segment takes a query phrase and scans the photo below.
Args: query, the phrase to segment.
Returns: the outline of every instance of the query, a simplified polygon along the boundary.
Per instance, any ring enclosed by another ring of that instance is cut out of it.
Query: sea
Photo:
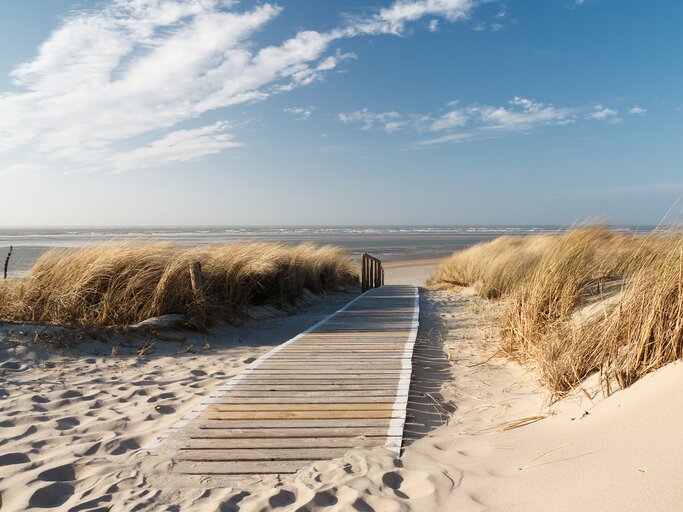
[[[289,244],[305,242],[336,245],[345,249],[357,259],[364,251],[382,260],[396,260],[444,257],[480,242],[485,242],[504,235],[518,236],[563,231],[567,226],[500,226],[225,226],[105,227],[62,227],[0,228],[0,272],[11,245],[13,249],[8,268],[8,275],[17,277],[26,274],[42,253],[53,248],[73,248],[109,241],[135,240],[140,241],[162,241],[192,246],[201,244],[228,243],[244,241],[273,241]],[[614,226],[613,229],[631,232],[651,231],[652,226]]]

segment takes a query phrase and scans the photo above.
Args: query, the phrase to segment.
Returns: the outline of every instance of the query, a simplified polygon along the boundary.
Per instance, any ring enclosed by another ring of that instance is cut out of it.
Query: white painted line
[[[411,323],[411,329],[406,342],[402,359],[402,369],[397,391],[396,399],[394,403],[392,417],[389,427],[385,447],[399,456],[401,448],[403,436],[412,369],[412,357],[414,346],[416,341],[419,324],[419,292],[417,287],[413,287],[415,292],[413,317]],[[401,440],[397,443],[393,440],[397,438]],[[402,410],[402,414],[398,413]]]

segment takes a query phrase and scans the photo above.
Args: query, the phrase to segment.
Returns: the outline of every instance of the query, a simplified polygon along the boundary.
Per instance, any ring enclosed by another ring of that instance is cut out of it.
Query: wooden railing
[[[384,270],[382,266],[382,262],[378,259],[365,253],[362,256],[362,274],[361,283],[363,292],[384,285]]]

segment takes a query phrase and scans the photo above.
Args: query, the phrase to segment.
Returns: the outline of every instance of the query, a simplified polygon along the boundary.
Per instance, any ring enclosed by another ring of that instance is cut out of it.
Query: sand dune
[[[120,356],[110,358],[111,344],[89,342],[77,352],[32,345],[30,336],[4,332],[0,413],[0,493],[3,510],[49,509],[69,511],[207,511],[428,511],[647,510],[680,510],[683,488],[677,480],[682,468],[683,441],[677,429],[683,417],[683,400],[676,391],[683,386],[683,364],[674,364],[647,376],[631,387],[604,400],[591,380],[583,383],[587,395],[580,391],[551,406],[529,372],[489,353],[497,335],[498,307],[465,289],[458,293],[422,290],[420,325],[406,429],[405,452],[400,460],[385,450],[352,450],[339,459],[317,462],[294,475],[258,477],[240,481],[179,475],[173,472],[174,461],[161,451],[141,448],[252,359],[339,307],[348,297],[339,294],[315,305],[305,314],[258,321],[212,333],[209,350],[203,351],[203,337],[193,337],[180,342],[160,342],[142,359],[131,354],[138,348],[122,346]],[[195,343],[194,353],[184,352],[189,343]]]

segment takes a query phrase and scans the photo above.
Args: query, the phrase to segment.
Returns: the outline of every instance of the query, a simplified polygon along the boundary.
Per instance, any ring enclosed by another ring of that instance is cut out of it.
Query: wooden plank
[[[186,430],[186,435],[192,439],[229,439],[236,440],[256,438],[267,440],[284,438],[292,440],[297,438],[312,439],[343,438],[348,437],[355,438],[360,436],[367,437],[386,437],[388,430],[387,426],[381,427],[333,427],[306,428],[194,428]]]
[[[211,462],[179,461],[173,468],[176,472],[183,474],[196,475],[249,475],[272,474],[289,474],[294,473],[300,468],[311,464],[314,460],[304,461],[306,460],[290,461],[262,461],[234,462],[227,464],[223,461]]]
[[[317,411],[313,410],[297,411],[221,411],[208,409],[201,414],[201,419],[228,420],[279,420],[302,419],[380,419],[385,418],[389,419],[397,416],[391,410],[385,411],[373,411],[369,410],[349,411]]]
[[[295,381],[308,380],[319,381],[328,380],[337,382],[342,381],[363,381],[367,382],[381,380],[392,382],[396,382],[398,379],[402,370],[382,371],[376,373],[371,371],[361,372],[356,371],[340,372],[334,372],[329,370],[324,373],[319,373],[309,372],[305,370],[293,370],[291,371],[252,372],[248,381],[261,381],[266,380],[289,381]]]
[[[365,411],[369,410],[380,411],[389,411],[393,410],[393,402],[387,403],[285,403],[279,404],[256,402],[249,404],[233,404],[213,403],[205,410],[210,411],[289,411],[293,412],[298,411]]]
[[[178,460],[193,461],[205,461],[209,462],[214,461],[232,462],[255,461],[280,461],[285,460],[289,461],[330,459],[343,456],[350,449],[343,447],[341,448],[317,448],[267,449],[250,448],[244,449],[212,450],[203,449],[201,450],[181,449],[178,455]]]
[[[328,397],[333,399],[338,398],[381,398],[385,397],[392,398],[396,398],[396,391],[394,388],[374,390],[318,390],[312,391],[290,390],[284,390],[279,388],[275,390],[260,390],[238,389],[233,388],[228,395],[212,395],[213,399],[246,398],[272,398],[276,399],[293,398],[307,399],[308,398],[319,398]]]
[[[221,450],[257,448],[262,449],[292,449],[315,448],[343,448],[350,449],[360,447],[371,447],[380,446],[385,443],[384,437],[352,437],[341,437],[318,438],[302,437],[258,438],[244,438],[234,439],[218,438],[191,439],[187,445],[182,446],[182,450]],[[386,431],[382,434],[386,436]]]
[[[241,383],[234,385],[233,390],[243,390],[278,391],[296,390],[307,391],[367,391],[378,390],[389,391],[397,389],[397,383],[384,383],[380,382],[361,384],[322,383],[310,382],[307,384],[293,384],[289,382],[279,384],[267,383]]]
[[[334,367],[313,369],[309,367],[304,367],[298,368],[294,367],[286,368],[263,368],[259,367],[250,373],[255,376],[272,375],[308,375],[312,376],[325,375],[341,375],[345,376],[350,375],[360,375],[362,376],[370,374],[377,375],[395,375],[401,371],[400,367],[393,369],[385,369],[368,367],[364,369],[358,368],[335,369]]]
[[[321,345],[315,345],[301,346],[293,345],[283,350],[283,352],[300,351],[308,351],[312,350],[317,351],[336,352],[357,353],[361,353],[371,351],[384,351],[389,353],[398,352],[402,352],[403,347],[399,345],[385,345],[351,348],[340,346],[337,347],[324,345],[320,344]]]
[[[294,420],[262,420],[257,423],[249,420],[213,420],[200,417],[194,426],[201,428],[240,428],[251,429],[274,428],[307,428],[311,429],[311,435],[315,435],[313,429],[344,428],[352,427],[357,428],[388,427],[391,418],[377,419],[316,419]]]
[[[285,405],[298,404],[343,404],[347,405],[358,404],[365,404],[368,406],[387,404],[393,405],[396,397],[387,395],[378,397],[368,396],[357,396],[353,397],[343,396],[332,397],[323,395],[321,396],[313,396],[304,397],[296,396],[273,397],[272,392],[270,396],[254,397],[236,397],[231,394],[226,398],[215,399],[214,404],[252,404],[255,406],[260,406],[266,404],[281,404]]]

